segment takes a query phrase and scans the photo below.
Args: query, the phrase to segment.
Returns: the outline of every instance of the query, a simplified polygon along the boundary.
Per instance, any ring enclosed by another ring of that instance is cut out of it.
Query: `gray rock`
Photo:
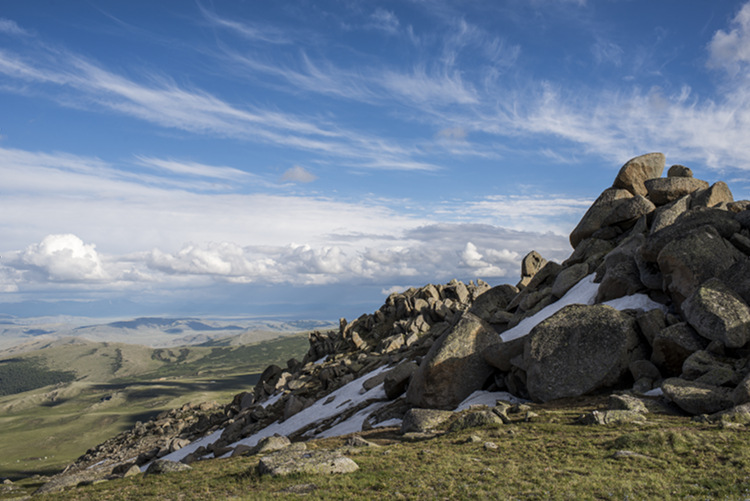
[[[411,408],[405,414],[402,423],[402,433],[424,433],[434,430],[453,416],[454,412],[434,409]]]
[[[292,474],[327,474],[350,473],[359,469],[358,465],[352,460],[334,451],[317,450],[313,451],[287,451],[281,450],[266,456],[260,459],[258,465],[258,472],[262,475],[280,476]]]
[[[599,261],[609,252],[617,246],[614,242],[593,237],[582,240],[571,255],[563,264],[565,266],[581,263],[592,263],[594,269],[597,266]],[[588,268],[592,269],[592,265]]]
[[[630,362],[643,357],[635,322],[633,318],[608,306],[569,305],[539,324],[525,337],[524,362],[527,368],[527,389],[532,400],[544,402],[558,398],[578,396],[617,384],[628,370]]]
[[[575,264],[564,269],[558,274],[552,286],[551,291],[552,296],[556,298],[560,298],[565,295],[565,293],[582,279],[589,274],[589,270],[588,265],[584,263]]]
[[[671,166],[668,171],[667,176],[670,177],[685,177],[690,178],[694,176],[691,169],[687,167],[682,165],[677,164]]]
[[[153,461],[145,471],[146,474],[163,474],[193,470],[189,465],[164,459],[158,459]]]
[[[498,342],[489,346],[482,350],[481,355],[487,363],[503,372],[508,372],[512,369],[511,360],[518,356],[523,354],[524,342],[523,338],[517,338],[508,342],[504,342],[498,338]]]
[[[652,345],[652,350],[651,361],[660,369],[661,373],[667,376],[678,376],[682,371],[682,367],[685,360],[694,352],[705,348],[707,343],[687,323],[683,322],[666,327],[654,338]]]
[[[731,395],[732,400],[735,405],[740,405],[745,404],[750,402],[750,373],[745,378],[744,377],[732,392]]]
[[[519,292],[518,288],[507,284],[503,284],[492,288],[478,297],[473,303],[469,311],[484,321],[491,322],[497,312],[505,309],[507,306]]]
[[[665,156],[661,153],[652,153],[636,157],[628,161],[620,170],[614,182],[613,187],[627,190],[634,195],[640,195],[645,196],[648,192],[644,184],[647,180],[660,177],[665,166]]]
[[[744,346],[750,339],[750,309],[738,294],[733,291],[717,278],[711,278],[703,283],[682,305],[683,313],[689,324],[702,336],[707,339],[719,341],[729,348],[738,348]]]
[[[604,226],[604,222],[616,206],[618,201],[623,199],[632,198],[633,194],[629,191],[624,189],[611,188],[604,191],[597,199],[587,211],[574,230],[570,233],[570,242],[572,247],[575,248],[585,239],[591,237],[593,234]]]
[[[653,309],[648,311],[639,313],[636,318],[639,327],[642,333],[646,338],[649,344],[652,345],[655,338],[667,325],[666,316],[660,309]]]
[[[750,239],[744,235],[740,233],[736,233],[730,238],[730,242],[739,250],[745,254],[750,256]]]
[[[612,394],[608,400],[608,406],[609,410],[625,410],[645,414],[649,412],[643,401],[636,397],[625,394]]]
[[[735,216],[731,212],[715,209],[703,209],[699,210],[691,210],[678,217],[673,224],[649,235],[641,249],[641,253],[644,259],[649,262],[657,262],[658,256],[665,246],[695,229],[707,225],[712,226],[722,237],[727,238],[740,231],[741,227],[739,222],[735,220]]]
[[[656,381],[662,379],[662,375],[656,366],[648,360],[643,359],[641,360],[635,360],[629,364],[629,369],[634,380],[637,381],[644,378],[652,381]]]
[[[664,205],[697,191],[706,189],[710,186],[707,182],[691,177],[668,177],[666,178],[659,178],[647,180],[645,186],[648,192],[649,199],[656,205]]]
[[[286,436],[275,434],[275,435],[263,438],[253,447],[249,453],[250,455],[261,454],[265,454],[287,448],[291,445],[291,441]]]
[[[734,407],[731,393],[731,389],[686,380],[678,378],[668,378],[662,384],[662,389],[665,395],[681,409],[693,415],[710,414]]]
[[[653,221],[651,225],[650,233],[655,233],[664,228],[671,225],[683,214],[688,211],[690,204],[690,197],[687,195],[679,198],[670,203],[657,208],[654,214]]]
[[[702,207],[714,207],[724,203],[728,204],[734,201],[732,193],[726,183],[720,181],[713,184],[710,188],[702,190],[694,194],[691,198],[691,208]]]
[[[639,412],[631,410],[609,410],[601,411],[595,410],[590,413],[583,416],[579,420],[582,424],[597,425],[616,425],[637,422],[645,422],[645,418],[643,414]]]
[[[643,216],[650,214],[656,209],[655,205],[651,201],[640,195],[619,201],[613,205],[613,209],[606,217],[603,222],[603,226],[618,226],[624,229],[631,227],[635,222]]]
[[[707,350],[698,350],[691,354],[684,362],[682,368],[682,379],[696,380],[716,369],[719,368],[734,372],[734,366],[730,359],[714,354]]]
[[[479,427],[498,426],[496,425],[505,424],[501,417],[489,410],[476,410],[459,416],[456,420],[452,422],[449,428],[450,433],[470,428]]]
[[[740,259],[734,264],[718,276],[728,287],[739,295],[746,304],[750,304],[750,259]]]
[[[530,251],[522,260],[521,267],[521,273],[522,277],[532,277],[546,264],[547,260],[541,256],[538,252],[534,251]]]
[[[604,261],[605,273],[597,292],[596,301],[598,303],[637,293],[645,288],[640,279],[640,272],[635,260],[635,256],[645,241],[645,236],[641,234],[635,234],[622,241],[619,246],[608,254]]]
[[[410,379],[414,372],[417,370],[418,366],[415,361],[406,361],[389,370],[384,380],[384,389],[388,399],[393,400],[405,392]]]
[[[361,437],[361,436],[355,435],[350,437],[346,439],[345,445],[351,447],[380,447],[380,446]]]
[[[703,282],[712,277],[716,277],[736,262],[745,256],[720,236],[716,229],[712,226],[705,225],[697,228],[681,236],[676,238],[665,246],[658,255],[657,261],[664,278],[664,289],[668,292],[675,303],[679,305],[696,291]]]
[[[465,313],[452,328],[448,330],[433,344],[417,370],[413,375],[406,394],[406,400],[414,406],[432,408],[453,409],[473,392],[481,388],[485,381],[492,373],[494,369],[484,361],[481,355],[482,350],[496,343],[498,335],[490,325],[471,313]]]

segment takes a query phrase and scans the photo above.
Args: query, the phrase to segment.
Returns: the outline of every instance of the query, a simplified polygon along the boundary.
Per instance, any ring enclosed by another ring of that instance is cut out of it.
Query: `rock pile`
[[[396,419],[407,433],[421,433],[433,419],[441,420],[476,390],[506,391],[517,397],[542,402],[620,388],[632,389],[635,394],[658,391],[689,415],[740,411],[749,407],[750,395],[750,201],[735,201],[726,183],[695,180],[689,168],[674,164],[662,178],[666,158],[659,152],[633,158],[622,167],[613,184],[598,197],[569,236],[574,252],[562,263],[549,262],[535,251],[524,257],[519,284],[491,287],[484,282],[431,285],[390,295],[382,307],[351,322],[342,319],[338,331],[311,333],[309,350],[303,360],[289,359],[287,367],[269,366],[252,392],[241,393],[227,406],[188,407],[162,415],[87,452],[74,467],[81,469],[106,459],[110,465],[136,456],[135,464],[143,465],[213,431],[216,437],[181,457],[186,464],[200,458],[258,452],[236,443],[276,423],[283,423],[314,404],[332,402],[331,393],[361,378],[361,394],[383,385],[384,396],[359,402],[338,415],[311,423],[290,434],[293,441],[328,429],[364,412],[363,429]],[[607,414],[591,414],[591,423],[641,418],[641,411],[616,406]],[[472,418],[503,422],[508,418],[501,404]]]

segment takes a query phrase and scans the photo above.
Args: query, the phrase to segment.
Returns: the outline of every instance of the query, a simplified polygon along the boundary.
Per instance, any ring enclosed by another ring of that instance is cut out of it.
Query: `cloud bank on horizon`
[[[521,257],[532,248],[557,261],[568,255],[567,233],[628,158],[651,151],[664,151],[669,162],[687,164],[701,179],[729,181],[736,198],[750,198],[750,1],[708,3],[560,0],[483,2],[416,1],[341,3],[132,2],[103,6],[74,2],[38,9],[20,2],[5,5],[0,16],[0,160],[3,241],[0,251],[0,303],[150,297],[177,302],[188,296],[211,296],[231,286],[236,313],[247,307],[241,287],[339,286],[342,305],[353,287],[371,286],[381,294],[399,287],[460,278],[516,283]]]

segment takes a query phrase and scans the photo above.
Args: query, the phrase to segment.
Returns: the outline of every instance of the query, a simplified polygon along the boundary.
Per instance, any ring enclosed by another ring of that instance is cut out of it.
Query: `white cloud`
[[[284,172],[281,179],[285,182],[302,183],[309,183],[314,181],[318,178],[309,171],[303,167],[299,166],[294,166]]]
[[[398,31],[399,21],[396,15],[391,11],[386,10],[382,8],[377,8],[370,17],[371,18],[371,22],[369,26],[389,33],[394,34]]]
[[[736,74],[739,70],[742,64],[750,63],[750,2],[744,4],[740,10],[732,20],[730,24],[731,28],[729,31],[719,30],[715,33],[708,47],[710,52],[709,66],[716,67],[723,67]]]
[[[4,33],[10,35],[28,35],[28,32],[19,26],[15,21],[3,18],[0,18],[0,33]]]
[[[37,272],[43,273],[51,281],[75,282],[86,281],[100,281],[109,278],[105,272],[100,258],[93,244],[86,244],[77,236],[70,234],[59,234],[46,236],[41,243],[32,245],[18,255],[17,259],[22,267],[27,267]]]
[[[200,177],[226,180],[231,181],[244,181],[251,177],[251,174],[235,168],[222,166],[212,166],[194,162],[165,159],[143,156],[137,156],[138,163],[142,165],[147,166],[177,174]]]

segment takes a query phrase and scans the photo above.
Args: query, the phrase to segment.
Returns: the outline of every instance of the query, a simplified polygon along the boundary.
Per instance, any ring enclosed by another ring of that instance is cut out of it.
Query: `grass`
[[[267,364],[285,365],[288,359],[295,356],[301,359],[308,346],[306,335],[284,337],[251,345],[218,348],[202,347],[172,348],[174,360],[165,362],[153,354],[157,350],[138,346],[106,343],[66,346],[35,352],[24,356],[21,360],[33,359],[37,365],[44,365],[50,371],[59,371],[64,368],[77,370],[77,380],[0,397],[0,478],[17,479],[35,474],[51,474],[60,470],[92,447],[133,426],[136,421],[145,421],[163,410],[177,408],[188,402],[215,401],[228,404],[235,394],[252,389]],[[170,355],[161,351],[161,359],[171,360]]]
[[[650,414],[646,425],[626,425],[614,427],[577,425],[574,418],[598,403],[589,401],[574,405],[541,407],[539,421],[513,423],[497,427],[466,430],[419,442],[401,442],[393,429],[367,431],[363,436],[382,445],[378,448],[363,448],[350,455],[361,468],[353,474],[328,476],[298,475],[277,478],[261,477],[256,473],[257,458],[237,458],[196,462],[193,471],[159,476],[141,476],[73,489],[44,499],[110,500],[147,499],[305,499],[309,500],[396,499],[519,499],[527,500],[566,499],[747,499],[750,495],[750,447],[747,429],[696,423],[684,417]],[[343,444],[342,438],[311,441],[310,448],[333,448]],[[641,455],[615,458],[614,452],[627,450]],[[497,449],[485,449],[486,440],[497,444]],[[478,436],[480,441],[469,441],[470,434]]]

